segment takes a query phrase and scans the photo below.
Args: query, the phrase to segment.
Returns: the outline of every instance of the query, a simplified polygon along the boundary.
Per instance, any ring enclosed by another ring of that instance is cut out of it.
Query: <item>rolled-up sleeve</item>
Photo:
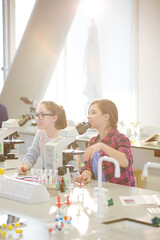
[[[125,153],[126,156],[129,161],[129,165],[132,165],[133,163],[133,159],[131,151],[131,147],[129,139],[123,135],[117,139],[117,145],[116,149],[121,152]]]

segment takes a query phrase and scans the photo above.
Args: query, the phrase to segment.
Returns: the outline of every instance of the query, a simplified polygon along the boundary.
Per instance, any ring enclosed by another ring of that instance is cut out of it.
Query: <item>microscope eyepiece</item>
[[[80,135],[84,134],[87,130],[87,129],[91,127],[91,124],[89,122],[85,123],[87,122],[83,122],[79,124],[76,126],[76,128],[77,130]]]
[[[19,126],[22,126],[26,124],[26,122],[28,122],[31,118],[31,116],[29,115],[22,115],[17,118],[17,123],[18,121]]]

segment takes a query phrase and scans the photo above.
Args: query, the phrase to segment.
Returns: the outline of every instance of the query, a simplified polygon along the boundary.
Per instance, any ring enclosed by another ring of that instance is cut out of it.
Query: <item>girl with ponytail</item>
[[[120,166],[121,173],[120,178],[114,178],[114,170],[115,168],[113,163],[104,161],[102,163],[102,180],[108,182],[120,184],[130,186],[135,186],[135,182],[134,178],[132,165],[133,163],[133,158],[132,156],[130,142],[128,138],[117,130],[118,116],[118,111],[116,105],[111,101],[107,99],[102,99],[100,100],[96,100],[92,102],[89,108],[88,117],[88,121],[91,125],[91,128],[98,130],[98,135],[90,140],[89,144],[84,154],[84,160],[85,166],[80,170],[81,174],[77,179],[79,182],[88,183],[93,179],[98,179],[98,161],[101,156],[108,156],[117,160]]]

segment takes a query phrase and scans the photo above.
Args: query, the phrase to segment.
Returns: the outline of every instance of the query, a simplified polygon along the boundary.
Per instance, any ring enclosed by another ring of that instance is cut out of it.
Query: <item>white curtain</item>
[[[100,51],[98,35],[98,30],[94,20],[93,18],[90,22],[90,25],[88,29],[88,39],[86,44],[84,60],[84,82],[83,91],[84,95],[86,95],[88,103],[88,104],[92,102],[92,101],[96,99],[101,98],[101,90],[100,71]]]

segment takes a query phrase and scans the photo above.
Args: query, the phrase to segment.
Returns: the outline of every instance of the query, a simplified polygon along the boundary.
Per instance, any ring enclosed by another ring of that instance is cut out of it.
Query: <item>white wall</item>
[[[160,126],[160,0],[139,0],[138,9],[138,69],[138,113],[139,119],[144,125]]]
[[[119,120],[122,120],[128,122],[136,121],[136,119],[132,117],[136,115],[133,111],[133,91],[134,91],[132,83],[133,81],[133,73],[134,69],[133,58],[133,53],[134,21],[133,23],[134,15],[134,0],[114,0],[110,1],[106,1],[105,4],[106,13],[101,23],[100,33],[100,37],[102,49],[101,56],[102,56],[101,67],[101,72],[103,91],[103,97],[108,98],[114,101],[118,107],[119,113]]]

